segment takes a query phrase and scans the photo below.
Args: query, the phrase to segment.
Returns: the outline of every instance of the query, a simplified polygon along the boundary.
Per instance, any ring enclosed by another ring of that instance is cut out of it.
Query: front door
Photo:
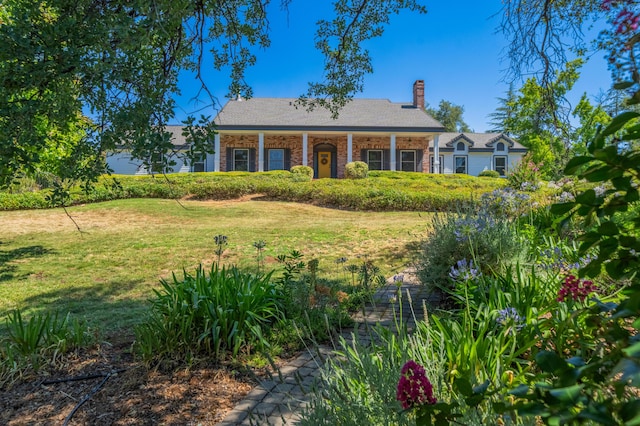
[[[331,178],[331,152],[323,151],[318,151],[318,178]]]

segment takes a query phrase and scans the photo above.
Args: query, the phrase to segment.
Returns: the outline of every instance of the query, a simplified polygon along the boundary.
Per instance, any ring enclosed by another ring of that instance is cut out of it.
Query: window
[[[462,142],[458,142],[456,146],[456,150],[459,151],[465,151],[465,144]]]
[[[366,161],[370,170],[383,170],[383,160],[384,158],[382,150],[368,150],[367,153]]]
[[[503,156],[497,156],[495,157],[494,158],[494,170],[498,172],[501,176],[506,176],[507,168],[507,157]]]
[[[233,171],[249,171],[249,149],[233,149]]]
[[[192,164],[192,172],[204,172],[205,170],[205,155],[200,154],[196,159],[195,158]]]
[[[465,156],[454,156],[454,163],[455,173],[467,174],[467,157]]]
[[[505,151],[505,147],[504,143],[500,142],[496,144],[496,151]]]
[[[439,159],[439,164],[438,173],[443,174],[444,166],[444,156],[440,154]],[[434,173],[434,157],[432,154],[429,159],[430,163],[430,173]]]
[[[163,172],[164,160],[164,155],[161,153],[156,152],[151,154],[149,162],[151,167],[151,171],[159,173]]]
[[[416,171],[416,151],[409,151],[402,150],[400,153],[400,171],[409,171],[413,172]]]
[[[285,149],[268,149],[268,170],[285,170]]]

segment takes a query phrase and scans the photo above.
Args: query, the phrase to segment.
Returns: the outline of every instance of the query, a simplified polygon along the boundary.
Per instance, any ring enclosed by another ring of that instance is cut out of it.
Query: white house
[[[317,178],[342,178],[346,163],[354,161],[365,161],[371,170],[410,171],[428,173],[462,173],[476,175],[485,170],[497,170],[502,176],[526,154],[526,148],[505,135],[492,133],[445,133],[442,125],[425,111],[424,82],[418,79],[413,86],[413,101],[409,103],[396,103],[382,99],[354,99],[341,110],[338,118],[333,119],[328,111],[319,108],[311,112],[297,106],[294,98],[260,98],[230,100],[214,119],[217,127],[214,144],[215,153],[194,164],[187,164],[178,156],[173,172],[210,171],[253,171],[286,170],[295,165],[306,165],[312,167]],[[107,156],[108,164],[116,174],[148,173],[124,151]],[[176,152],[187,148],[180,126],[167,126],[176,135],[174,142]]]

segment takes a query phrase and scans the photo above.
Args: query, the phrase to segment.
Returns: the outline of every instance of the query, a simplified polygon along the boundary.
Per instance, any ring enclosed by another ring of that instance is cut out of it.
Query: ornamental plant
[[[579,270],[579,277],[596,277],[603,273],[616,280],[626,280],[628,284],[615,300],[608,303],[598,301],[568,313],[571,318],[583,317],[580,332],[586,328],[593,333],[593,340],[607,345],[586,352],[583,345],[568,353],[554,348],[536,354],[535,360],[540,372],[529,385],[524,384],[510,392],[518,400],[507,409],[516,409],[519,413],[538,417],[547,424],[640,424],[640,403],[637,392],[640,382],[640,343],[637,338],[640,327],[640,279],[637,273],[640,267],[640,212],[634,207],[640,199],[640,157],[637,145],[640,138],[639,112],[630,110],[617,115],[605,128],[599,130],[587,147],[587,154],[572,158],[565,168],[565,173],[595,184],[604,185],[604,193],[591,188],[578,193],[574,199],[553,205],[551,211],[564,219],[581,218],[585,229],[578,237],[580,256],[595,250],[597,256]],[[615,87],[628,93],[627,106],[637,106],[640,102],[640,74],[637,54],[640,47],[640,35],[635,31],[640,17],[636,1],[605,1],[600,6],[609,12],[612,29],[601,36],[611,48],[610,63],[617,82]],[[586,291],[584,285],[577,284],[574,276],[567,285],[567,295],[582,297]],[[618,220],[621,214],[627,215],[624,223]]]
[[[408,360],[402,368],[400,378],[397,389],[397,399],[401,404],[404,409],[416,408],[425,404],[435,404],[438,400],[434,397],[432,384],[426,376],[424,368],[412,360]]]
[[[597,288],[591,280],[583,280],[569,273],[565,278],[559,291],[557,300],[560,302],[564,302],[566,300],[578,301],[583,302],[588,296],[597,291]]]
[[[345,169],[345,178],[350,179],[364,179],[368,177],[369,169],[367,163],[360,161],[355,161],[346,164]]]

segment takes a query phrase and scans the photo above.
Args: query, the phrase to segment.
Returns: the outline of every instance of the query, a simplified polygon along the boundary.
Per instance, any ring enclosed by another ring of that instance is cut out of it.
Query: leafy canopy
[[[65,170],[76,170],[73,174],[64,174],[59,178],[90,180],[104,171],[103,153],[118,149],[128,149],[133,157],[164,171],[171,166],[171,157],[164,155],[172,150],[171,135],[164,127],[174,118],[175,95],[179,94],[178,77],[182,70],[193,71],[201,84],[202,93],[210,95],[212,105],[216,102],[204,81],[204,59],[211,55],[214,71],[227,71],[230,77],[229,96],[251,97],[251,88],[245,80],[245,70],[256,62],[255,49],[269,47],[269,0],[204,0],[196,2],[188,0],[5,0],[0,7],[0,187],[9,185],[17,175],[37,171],[46,153],[57,150],[60,140],[73,139],[61,153],[65,160]],[[362,42],[381,36],[390,16],[405,10],[426,12],[417,0],[337,0],[334,4],[335,19],[319,21],[315,44],[325,56],[323,81],[311,84],[302,102],[309,107],[326,106],[334,114],[362,88],[364,76],[372,71],[371,60]],[[187,119],[186,137],[193,147],[188,154],[191,160],[213,151],[211,116]],[[281,6],[285,9],[291,0],[281,0]]]
[[[472,131],[468,125],[463,119],[464,107],[445,100],[441,100],[437,108],[426,107],[426,111],[442,124],[447,132],[470,132]]]

